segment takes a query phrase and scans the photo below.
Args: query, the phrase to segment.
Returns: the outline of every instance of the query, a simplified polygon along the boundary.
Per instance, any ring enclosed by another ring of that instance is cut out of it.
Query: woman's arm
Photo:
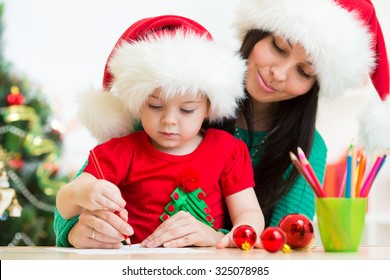
[[[113,213],[109,211],[89,211],[84,210],[81,214],[69,219],[65,219],[56,208],[54,215],[54,222],[53,227],[56,237],[56,246],[61,247],[74,247],[93,248],[91,247],[100,248],[117,248],[121,246],[121,241],[124,234],[128,236],[132,235],[133,230],[127,223],[127,216],[121,219],[117,219],[117,216]],[[95,226],[101,228],[101,233],[97,236],[101,237],[101,241],[98,245],[91,237],[91,230],[90,228],[93,218]],[[87,160],[80,170],[79,170],[74,179],[78,177],[83,171],[87,163]],[[126,215],[127,210],[124,210]],[[115,241],[113,243],[113,237]]]
[[[79,216],[76,216],[71,219],[64,219],[60,214],[56,208],[54,215],[54,218],[53,227],[56,237],[56,246],[61,247],[72,247],[72,243],[71,245],[68,240],[68,236],[69,232],[78,221]],[[83,171],[88,162],[89,161],[85,161],[83,165],[74,177],[73,179],[77,178]]]

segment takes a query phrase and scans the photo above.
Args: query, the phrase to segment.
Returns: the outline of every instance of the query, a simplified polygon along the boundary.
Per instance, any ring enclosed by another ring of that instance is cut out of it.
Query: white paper
[[[140,244],[133,244],[130,246],[124,246],[119,249],[78,249],[74,248],[54,247],[47,248],[47,249],[65,253],[73,253],[85,255],[112,255],[135,254],[151,254],[155,253],[160,254],[194,253],[211,253],[215,251],[212,249],[204,249],[200,250],[195,248],[165,248],[161,247],[157,248],[148,248],[140,247]]]

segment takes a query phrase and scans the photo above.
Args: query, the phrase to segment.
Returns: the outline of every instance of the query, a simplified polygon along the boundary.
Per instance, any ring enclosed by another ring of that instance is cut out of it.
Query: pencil
[[[290,157],[292,162],[299,172],[304,178],[308,183],[317,197],[325,197],[322,188],[315,185],[311,178],[309,178],[307,174],[304,170],[300,162],[294,153],[290,152]]]
[[[92,160],[92,162],[98,174],[99,178],[105,180],[105,178],[98,161],[96,156],[93,150],[91,150],[90,153]],[[124,241],[128,246],[130,244],[130,240],[128,236],[124,234],[123,233]],[[119,217],[119,212],[117,211],[113,212]]]
[[[374,164],[370,171],[370,172],[365,181],[361,189],[360,196],[361,197],[367,197],[372,186],[374,180],[382,164],[383,156],[378,156],[376,159]]]
[[[352,181],[352,165],[353,165],[352,161],[353,145],[351,144],[348,150],[347,161],[347,167],[346,181],[345,192],[345,196],[346,198],[350,198],[351,197]]]
[[[351,187],[350,191],[351,193],[351,197],[354,198],[358,196],[358,194],[356,194],[356,189],[357,171],[357,154],[354,142],[352,142],[351,147],[352,151],[351,152],[352,156],[351,169]]]
[[[359,197],[360,195],[361,186],[362,180],[363,179],[366,168],[366,157],[364,153],[363,152],[360,156],[358,171],[356,185],[356,196]]]

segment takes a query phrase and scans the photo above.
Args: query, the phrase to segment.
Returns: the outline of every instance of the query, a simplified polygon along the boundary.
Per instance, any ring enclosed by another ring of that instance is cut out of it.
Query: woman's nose
[[[273,78],[278,81],[282,81],[286,80],[289,67],[286,63],[278,63],[280,64],[276,64],[271,67],[271,73]]]

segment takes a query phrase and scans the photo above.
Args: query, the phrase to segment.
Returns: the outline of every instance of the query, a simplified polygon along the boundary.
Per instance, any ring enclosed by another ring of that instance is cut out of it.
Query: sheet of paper
[[[125,246],[119,249],[78,249],[74,248],[54,247],[46,248],[49,250],[54,250],[59,252],[80,254],[87,255],[112,255],[135,254],[165,254],[186,253],[184,254],[191,253],[202,253],[213,252],[214,248],[198,250],[195,248],[161,248],[163,247],[155,248],[146,248],[140,247],[140,244],[133,244],[130,246]]]

